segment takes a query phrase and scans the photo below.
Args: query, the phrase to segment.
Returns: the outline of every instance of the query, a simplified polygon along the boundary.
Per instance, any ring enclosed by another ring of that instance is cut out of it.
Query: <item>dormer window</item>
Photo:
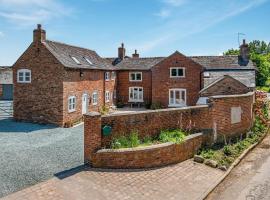
[[[80,62],[76,57],[72,56],[71,57],[76,64],[80,65],[81,63]]]
[[[171,68],[170,69],[170,77],[173,78],[185,77],[185,68],[179,67],[173,67]]]
[[[31,83],[31,70],[25,69],[21,69],[17,71],[17,82],[20,83]]]
[[[110,72],[105,72],[105,81],[109,81],[110,79]]]
[[[89,59],[85,57],[84,58],[87,62],[88,64],[93,65],[93,64],[90,59]]]

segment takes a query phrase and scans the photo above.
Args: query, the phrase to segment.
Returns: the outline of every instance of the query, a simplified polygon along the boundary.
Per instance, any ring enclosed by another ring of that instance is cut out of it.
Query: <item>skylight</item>
[[[84,57],[84,58],[90,65],[94,65],[93,64],[90,60],[90,59]]]
[[[71,57],[75,63],[76,62],[77,64],[81,64],[79,60],[75,57],[71,56]]]

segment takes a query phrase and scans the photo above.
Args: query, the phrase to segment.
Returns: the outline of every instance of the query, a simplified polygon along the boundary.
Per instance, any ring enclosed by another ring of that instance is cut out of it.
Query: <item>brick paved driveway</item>
[[[193,163],[192,159],[179,164],[161,168],[143,171],[139,170],[100,170],[83,167],[79,169],[60,174],[59,176],[47,181],[13,194],[0,200],[85,200],[126,200],[130,199],[139,200],[174,200],[192,200],[201,199],[201,195],[209,189],[221,176],[224,172],[217,169],[213,169],[202,164]]]
[[[18,123],[14,122],[10,119],[2,119],[0,122],[0,197],[1,197],[29,186],[36,184],[54,177],[54,174],[66,170],[83,164],[83,126],[69,129],[59,128],[52,126],[48,126],[26,123]]]

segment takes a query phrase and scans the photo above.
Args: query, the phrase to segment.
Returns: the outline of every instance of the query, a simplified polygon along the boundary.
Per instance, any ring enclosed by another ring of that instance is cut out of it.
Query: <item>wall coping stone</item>
[[[87,116],[92,117],[98,116],[101,116],[101,113],[97,112],[89,112],[83,115]]]
[[[212,99],[211,98],[213,99],[226,98],[233,98],[242,97],[246,97],[254,95],[254,92],[249,92],[245,94],[230,95],[221,95],[211,96],[208,98]]]
[[[102,116],[102,118],[110,117],[115,116],[122,116],[131,115],[142,114],[157,113],[162,112],[175,111],[190,110],[202,108],[207,108],[210,106],[208,105],[200,105],[196,106],[190,106],[178,108],[170,108],[162,109],[152,110],[140,111],[136,111],[125,113],[113,113],[106,115]]]
[[[174,145],[177,143],[170,142],[166,142],[166,143],[157,144],[146,146],[137,147],[131,148],[111,149],[103,149],[99,150],[96,152],[97,154],[102,153],[114,153],[127,152],[142,151],[151,149],[155,149],[169,146]],[[181,144],[187,141],[188,140],[204,135],[203,133],[196,133],[194,134],[188,135],[182,143],[179,144]]]

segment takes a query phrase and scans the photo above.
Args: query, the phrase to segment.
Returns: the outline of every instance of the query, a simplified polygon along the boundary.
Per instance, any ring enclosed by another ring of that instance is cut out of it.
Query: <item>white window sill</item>
[[[170,78],[185,78],[185,76],[170,76]]]
[[[77,110],[69,110],[68,113],[72,113],[76,111]]]
[[[142,82],[142,80],[128,80],[131,82]]]
[[[169,104],[168,107],[186,107],[186,105],[184,104]]]
[[[95,106],[98,104],[96,103],[91,104],[94,106]]]
[[[145,101],[141,100],[130,100],[127,102],[132,103],[143,103]]]
[[[110,100],[106,101],[104,102],[106,103],[110,103]]]

